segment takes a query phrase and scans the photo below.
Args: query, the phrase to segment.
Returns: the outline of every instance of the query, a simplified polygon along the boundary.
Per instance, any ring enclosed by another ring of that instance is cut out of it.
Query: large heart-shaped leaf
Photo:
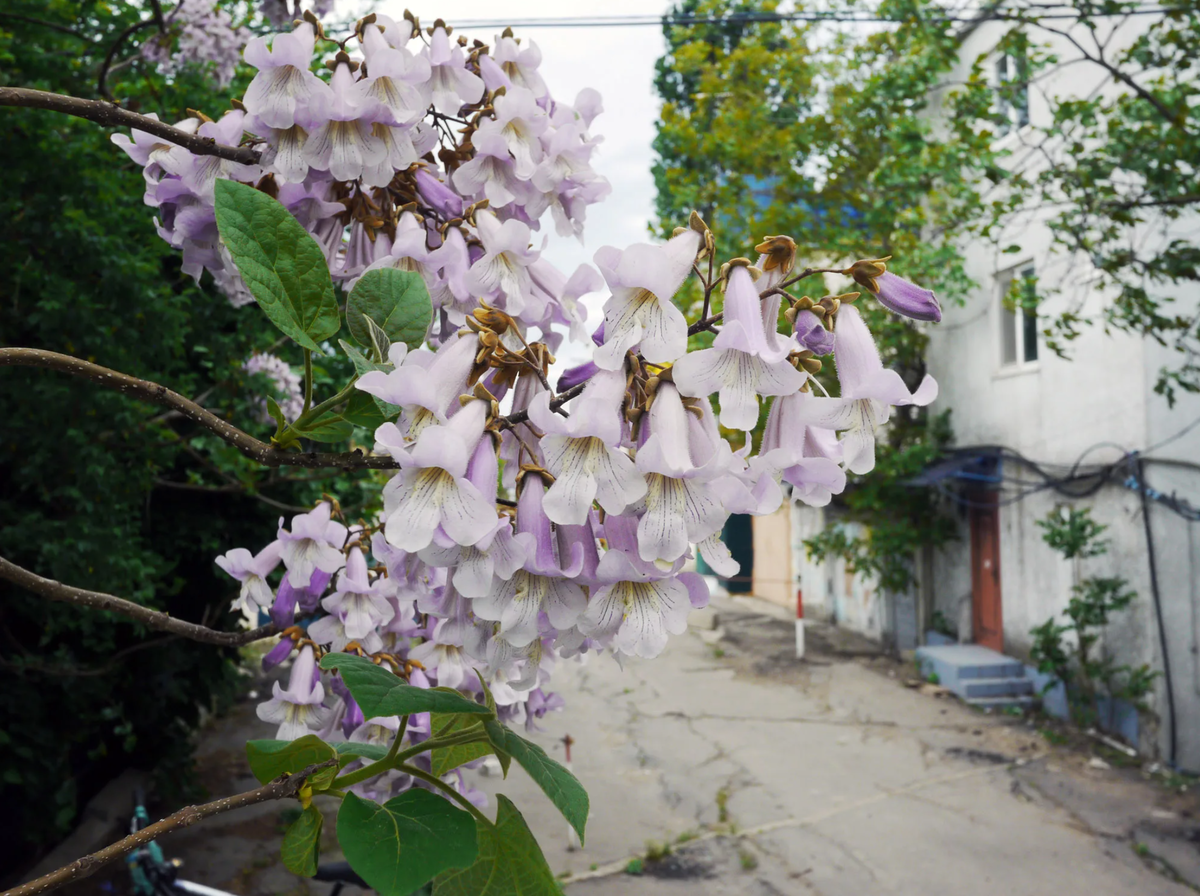
[[[218,231],[248,289],[270,320],[289,337],[308,350],[319,351],[319,342],[335,335],[340,328],[340,313],[323,251],[313,238],[286,208],[270,196],[249,186],[226,179],[218,179],[215,184],[215,208]]]
[[[521,737],[499,723],[489,722],[486,727],[491,741],[518,762],[551,800],[579,835],[582,844],[584,837],[584,831],[589,811],[589,798],[586,791],[572,773],[552,758],[539,746]]]
[[[359,344],[372,349],[377,343],[372,337],[368,319],[377,324],[392,342],[403,342],[413,349],[421,344],[432,319],[432,306],[427,288],[420,274],[389,268],[381,268],[366,273],[359,279],[347,300],[346,311],[350,333]]]
[[[267,783],[283,775],[298,772],[310,766],[324,762],[337,756],[334,748],[312,733],[292,741],[270,740],[254,740],[246,743],[248,761],[252,771],[260,783]],[[310,779],[314,789],[320,790],[327,786],[338,771],[332,766],[314,774]]]
[[[433,896],[561,896],[561,890],[536,841],[520,813],[507,797],[499,794],[497,817],[495,826],[478,826],[478,859],[468,868],[444,873],[435,880]]]
[[[448,869],[467,867],[474,861],[478,853],[475,819],[468,813],[456,808],[445,799],[426,790],[411,789],[381,805],[358,797],[352,792],[347,793],[339,812],[337,823],[338,841],[351,867],[381,896],[410,896],[414,890]]]
[[[470,700],[458,692],[447,688],[421,688],[410,685],[403,679],[366,658],[346,653],[331,653],[322,658],[320,665],[325,670],[338,669],[344,682],[367,719],[424,712],[447,713],[472,713],[491,717],[491,710]]]
[[[319,809],[311,803],[285,832],[281,849],[281,857],[284,864],[293,873],[305,877],[315,876],[318,866],[320,838],[323,825],[323,817]]]

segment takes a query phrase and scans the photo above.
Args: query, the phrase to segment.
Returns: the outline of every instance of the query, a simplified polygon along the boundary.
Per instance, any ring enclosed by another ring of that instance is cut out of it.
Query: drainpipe
[[[1136,459],[1140,498],[1146,541],[1151,588],[1156,617],[1160,648],[1163,659],[1163,675],[1167,701],[1168,716],[1170,725],[1169,762],[1171,766],[1176,766],[1177,742],[1177,729],[1172,677],[1163,617],[1152,529],[1150,518],[1144,460],[1140,458]]]

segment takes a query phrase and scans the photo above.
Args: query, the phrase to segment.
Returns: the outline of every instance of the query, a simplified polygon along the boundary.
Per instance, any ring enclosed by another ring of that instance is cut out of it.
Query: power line
[[[511,27],[515,29],[552,28],[663,27],[669,26],[684,27],[703,25],[807,23],[898,24],[914,21],[912,17],[850,15],[836,12],[798,12],[794,13],[733,13],[724,16],[687,14],[641,15],[532,17],[523,18],[459,20],[450,24],[461,30]],[[976,23],[987,21],[1029,21],[1092,18],[1120,18],[1128,16],[1158,15],[1180,11],[1179,7],[1162,6],[1106,13],[1054,12],[1048,10],[1065,9],[1060,3],[1017,7],[1009,11],[996,10],[976,15],[932,15],[928,22]],[[1048,12],[1030,12],[1042,9]]]

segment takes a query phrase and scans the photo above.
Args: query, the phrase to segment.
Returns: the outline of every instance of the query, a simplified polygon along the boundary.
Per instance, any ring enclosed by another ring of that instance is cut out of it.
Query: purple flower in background
[[[845,488],[846,476],[838,461],[841,453],[832,430],[821,430],[806,423],[804,413],[805,404],[813,399],[809,392],[798,392],[776,399],[769,414],[760,448],[760,456],[780,471],[782,480],[793,486],[792,496],[812,506],[825,506]]]
[[[264,374],[276,387],[279,407],[287,420],[295,420],[303,411],[303,385],[301,379],[284,360],[274,355],[264,352],[254,352],[241,367],[249,374]],[[271,424],[273,421],[268,411],[265,398],[255,400],[258,418],[263,424]]]
[[[293,662],[287,689],[282,689],[278,681],[273,682],[273,697],[257,707],[257,715],[263,721],[278,725],[276,739],[290,741],[323,727],[329,720],[332,711],[324,705],[324,689],[320,682],[313,648],[305,646]]]
[[[342,622],[346,637],[352,640],[359,640],[374,632],[376,628],[389,622],[395,614],[395,609],[388,599],[396,591],[394,586],[388,578],[379,578],[372,582],[369,578],[365,558],[361,550],[356,547],[350,550],[345,567],[339,575],[335,592],[322,600],[322,606],[328,612],[337,616]]]
[[[481,138],[496,135],[503,140],[514,161],[515,175],[523,181],[531,178],[537,165],[542,160],[543,149],[540,137],[548,129],[549,121],[544,110],[538,106],[534,94],[528,89],[515,86],[494,100],[495,118],[482,118],[478,127],[478,134]]]
[[[799,312],[796,316],[794,330],[796,340],[802,349],[811,351],[818,356],[825,356],[834,350],[835,336],[823,324],[820,318],[810,310],[805,309]]]

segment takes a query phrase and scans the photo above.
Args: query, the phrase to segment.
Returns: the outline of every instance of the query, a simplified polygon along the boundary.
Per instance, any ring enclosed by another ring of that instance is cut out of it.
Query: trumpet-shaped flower
[[[268,47],[268,37],[255,38],[248,43],[244,53],[245,61],[259,70],[249,86],[242,101],[247,111],[271,127],[285,129],[296,123],[297,114],[306,108],[324,85],[309,69],[317,36],[313,27],[309,22],[302,22],[290,34],[276,34]]]
[[[642,560],[669,566],[687,552],[689,544],[699,542],[721,529],[727,516],[708,483],[724,473],[730,461],[729,445],[721,441],[724,451],[707,451],[707,462],[697,463],[689,442],[688,414],[674,385],[664,382],[659,387],[648,417],[641,425],[649,427],[649,436],[637,451],[636,468],[646,476],[647,486],[644,511],[638,524],[638,551]]]
[[[524,565],[508,580],[495,579],[490,595],[472,601],[472,609],[478,617],[500,622],[499,635],[512,647],[523,648],[536,640],[540,634],[539,617],[544,611],[552,628],[562,631],[571,629],[586,608],[587,599],[581,587],[572,580],[583,568],[583,550],[576,550],[571,557],[561,560],[555,556],[555,541],[550,520],[544,510],[545,486],[538,474],[529,474],[524,479],[518,501],[517,518],[518,538],[525,538],[530,547]]]
[[[373,582],[369,579],[365,558],[361,550],[356,547],[350,550],[344,569],[339,575],[335,592],[321,601],[325,610],[341,619],[346,636],[352,640],[364,638],[392,619],[395,614],[395,609],[388,599],[394,594],[395,588],[388,578],[378,578]]]
[[[540,254],[529,248],[530,231],[527,225],[517,220],[501,221],[490,211],[478,211],[475,216],[476,228],[485,252],[471,267],[466,280],[468,286],[479,293],[503,297],[503,309],[513,316],[520,316],[532,292],[532,284],[527,268]]]
[[[329,720],[332,711],[324,705],[324,689],[320,682],[313,649],[306,645],[293,662],[287,689],[283,689],[278,681],[273,682],[273,697],[257,707],[257,715],[263,721],[278,725],[276,739],[290,741],[323,727]]]
[[[839,398],[814,397],[806,400],[798,411],[798,417],[809,424],[842,432],[841,443],[845,468],[856,474],[868,473],[875,466],[875,432],[889,419],[891,406],[911,405],[924,406],[936,399],[938,391],[936,380],[926,374],[916,391],[911,391],[896,371],[884,368],[877,348],[862,318],[853,306],[841,305],[837,318],[835,358],[842,394]]]
[[[345,561],[342,551],[348,532],[346,527],[332,519],[332,505],[328,502],[321,502],[310,512],[293,517],[291,531],[283,530],[281,517],[278,537],[281,543],[281,557],[288,571],[287,578],[292,588],[303,589],[309,586],[316,570],[329,575],[341,569]]]
[[[403,470],[384,489],[386,521],[385,532],[389,544],[410,552],[420,551],[429,545],[439,527],[449,539],[461,545],[474,545],[494,530],[495,508],[465,476],[469,460],[483,432],[487,411],[486,402],[472,400],[446,423],[423,429],[412,450],[392,449]]]
[[[477,132],[481,136],[498,135],[504,142],[513,159],[515,175],[523,181],[531,178],[538,163],[542,161],[543,149],[540,137],[549,127],[549,120],[544,110],[539,107],[532,92],[522,87],[515,86],[508,89],[494,100],[494,118],[485,118],[480,121]]]
[[[608,513],[619,513],[646,493],[646,483],[630,458],[615,447],[621,442],[623,427],[620,410],[625,391],[625,376],[617,371],[601,371],[592,376],[582,394],[570,403],[571,417],[563,418],[550,410],[548,393],[540,393],[533,398],[529,407],[529,419],[547,435],[540,443],[547,469],[557,478],[547,493],[545,504],[547,514],[554,523],[579,525],[586,521],[593,501],[597,501]]]
[[[243,548],[237,548],[215,559],[216,564],[229,575],[241,583],[239,596],[232,606],[249,610],[270,607],[274,600],[274,592],[265,579],[278,565],[281,559],[282,544],[277,540],[269,544],[256,556]]]
[[[776,294],[761,304],[750,273],[746,268],[737,267],[730,274],[725,300],[724,324],[712,347],[688,354],[673,365],[674,380],[682,395],[702,397],[718,391],[721,425],[747,431],[754,429],[758,419],[758,395],[785,395],[797,391],[807,378],[786,360],[793,345],[777,338],[776,321],[780,299]]]
[[[602,247],[593,258],[612,292],[604,306],[605,324],[605,342],[593,354],[598,366],[606,370],[622,370],[626,352],[638,344],[646,360],[656,363],[669,363],[683,356],[686,350],[688,326],[683,314],[672,302],[672,298],[687,277],[700,246],[700,234],[690,229],[674,237],[662,246],[635,244],[622,251],[610,246]]]
[[[485,85],[479,77],[466,69],[465,56],[461,48],[452,45],[445,29],[437,26],[430,37],[427,58],[431,67],[430,82],[433,104],[437,111],[446,115],[456,115],[464,104],[477,102],[483,95]]]

